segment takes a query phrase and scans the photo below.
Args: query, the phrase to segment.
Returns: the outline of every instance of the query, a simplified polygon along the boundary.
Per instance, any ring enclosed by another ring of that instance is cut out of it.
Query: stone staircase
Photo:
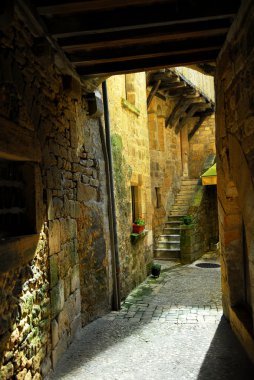
[[[175,201],[175,202],[170,212],[170,215],[176,216],[177,215],[186,215],[188,211],[189,206],[194,194],[198,184],[199,179],[182,179],[180,191],[177,195]]]
[[[156,247],[154,251],[154,258],[159,259],[172,260],[180,258],[180,226],[182,217],[186,215],[188,211],[189,206],[192,199],[198,183],[198,180],[182,179],[181,188],[179,193],[177,194],[175,202],[171,210],[167,220],[164,225],[163,230],[163,234],[159,236]]]

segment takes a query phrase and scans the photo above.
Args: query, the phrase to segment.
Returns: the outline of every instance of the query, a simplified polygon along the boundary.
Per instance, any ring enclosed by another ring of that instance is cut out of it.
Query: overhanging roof
[[[202,185],[216,185],[217,183],[217,174],[216,163],[211,167],[210,167],[206,172],[201,175],[202,183]]]
[[[208,2],[201,0],[96,0],[71,1],[63,0],[33,0],[29,3],[25,0],[16,0],[31,11],[31,4],[34,18],[44,25],[47,32],[57,43],[78,73],[82,77],[87,77],[135,71],[141,71],[169,66],[186,65],[214,61],[225,39],[226,35],[240,4],[240,0],[215,0]]]

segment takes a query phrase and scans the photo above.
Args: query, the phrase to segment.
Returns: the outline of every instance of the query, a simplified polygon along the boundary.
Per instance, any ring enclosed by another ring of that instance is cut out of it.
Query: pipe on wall
[[[102,148],[104,152],[105,160],[106,182],[107,182],[108,194],[109,199],[108,204],[109,223],[112,258],[113,288],[113,292],[112,309],[116,311],[120,309],[120,279],[119,250],[118,246],[117,225],[116,216],[115,197],[114,192],[113,171],[112,150],[111,146],[110,129],[110,117],[109,113],[108,100],[106,80],[102,83],[103,101],[104,112],[105,128],[105,135],[104,133],[103,124],[101,119],[99,120],[100,128],[100,135],[102,143]]]

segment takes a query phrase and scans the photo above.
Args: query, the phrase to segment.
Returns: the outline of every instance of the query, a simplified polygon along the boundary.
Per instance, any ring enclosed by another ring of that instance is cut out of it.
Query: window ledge
[[[130,234],[131,242],[134,244],[138,241],[142,239],[147,235],[149,231],[147,230],[145,230],[140,233],[132,233]]]
[[[5,273],[10,271],[14,269],[20,268],[27,264],[28,262],[32,260],[35,254],[37,247],[39,239],[40,234],[32,234],[34,235],[29,235],[9,238],[5,240],[0,240],[0,273]]]
[[[138,116],[140,115],[140,110],[134,105],[126,100],[126,98],[125,100],[123,97],[121,102],[123,107],[127,109],[132,112]]]

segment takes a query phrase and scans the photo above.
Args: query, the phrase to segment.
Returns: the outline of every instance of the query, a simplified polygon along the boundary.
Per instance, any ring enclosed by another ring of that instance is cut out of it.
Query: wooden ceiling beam
[[[150,105],[152,101],[152,100],[159,88],[161,83],[161,80],[158,80],[153,86],[148,96],[147,101],[147,107],[148,109]]]
[[[203,0],[195,0],[195,4],[191,1],[180,2],[176,0],[172,6],[172,1],[164,2],[159,6],[157,4],[147,5],[144,4],[142,7],[129,7],[116,9],[112,3],[112,9],[102,10],[97,7],[95,11],[87,12],[81,12],[75,13],[71,12],[65,15],[52,14],[51,17],[42,17],[48,28],[49,32],[57,37],[89,33],[108,32],[116,32],[127,30],[140,30],[144,28],[159,27],[181,24],[190,23],[214,21],[227,18],[233,18],[236,12],[238,4],[238,0],[216,0],[207,3],[204,8]]]
[[[173,55],[169,55],[161,56],[158,60],[158,57],[155,57],[143,59],[136,59],[131,61],[113,62],[106,63],[102,64],[93,64],[76,68],[77,73],[85,79],[89,78],[88,77],[100,75],[100,76],[111,75],[133,72],[147,71],[156,68],[172,67],[184,65],[191,65],[196,63],[205,62],[215,61],[219,53],[219,49],[212,49],[205,52],[201,51],[197,52]]]
[[[191,104],[196,101],[196,98],[191,98],[187,99],[183,98],[180,98],[173,110],[169,116],[166,120],[165,124],[166,128],[168,126],[171,128],[177,127],[176,126],[182,114],[186,111],[190,104]]]
[[[111,32],[88,34],[84,34],[71,37],[58,38],[59,45],[67,52],[74,52],[86,49],[92,49],[109,47],[128,46],[135,46],[141,43],[151,43],[161,41],[179,41],[177,40],[205,37],[210,37],[220,35],[225,36],[231,23],[230,24],[230,19],[218,19],[220,20],[192,23],[180,24],[165,26],[146,28],[139,30],[138,33],[134,30],[126,31]]]
[[[186,83],[184,81],[178,82],[169,83],[165,83],[162,81],[160,88],[160,90],[165,91],[169,90],[173,90],[181,88],[186,88]]]
[[[163,3],[169,3],[168,0],[130,0],[122,2],[118,2],[110,0],[103,0],[81,1],[73,1],[73,2],[61,0],[59,1],[44,0],[42,1],[35,1],[38,8],[38,12],[42,15],[50,15],[54,14],[61,15],[68,15],[72,13],[89,12],[98,10],[102,11],[125,8],[130,7],[141,7],[139,6],[158,4],[158,6]],[[175,2],[174,0],[171,0],[171,4]]]
[[[209,103],[203,102],[202,98],[201,98],[199,103],[197,102],[194,103],[189,107],[190,111],[188,109],[185,114],[185,115],[182,116],[179,121],[178,126],[179,131],[184,127],[188,120],[189,120],[193,117],[195,117],[195,113],[198,111],[204,111],[210,108],[211,110],[212,106],[211,103]]]
[[[207,117],[211,116],[214,112],[214,110],[212,109],[207,111],[206,111],[202,114],[197,122],[194,126],[190,133],[188,135],[188,140],[190,141],[191,139],[203,123]]]
[[[85,51],[74,54],[67,54],[67,56],[71,62],[75,65],[81,66],[89,62],[96,63],[106,63],[112,61],[122,61],[135,59],[139,58],[156,57],[179,54],[196,52],[201,51],[208,51],[212,49],[220,49],[225,39],[220,36],[219,37],[205,38],[193,41],[192,40],[166,43],[161,43],[150,45],[142,45],[136,48],[127,48],[125,47],[113,49],[102,49],[94,51]]]

